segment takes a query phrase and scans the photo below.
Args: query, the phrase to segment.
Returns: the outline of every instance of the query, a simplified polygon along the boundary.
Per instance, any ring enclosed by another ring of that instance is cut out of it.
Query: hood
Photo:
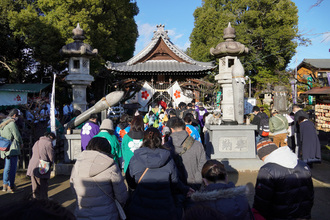
[[[298,163],[298,159],[296,154],[292,152],[290,148],[287,146],[283,146],[285,147],[281,147],[275,150],[266,157],[264,161],[265,165],[267,163],[274,163],[284,167],[293,169]]]
[[[170,159],[170,152],[164,149],[158,149],[160,148],[152,149],[151,149],[147,147],[142,147],[134,151],[134,156],[136,159],[147,167],[151,169],[154,168],[158,168],[164,166]]]
[[[82,152],[77,160],[76,166],[77,165],[79,166],[76,169],[80,176],[89,177],[93,177],[104,171],[115,164],[113,159],[105,154],[101,153],[97,151],[90,150],[86,150]]]
[[[185,131],[174,132],[170,135],[172,139],[172,142],[176,149],[177,148],[182,148],[181,146],[184,141],[188,136],[189,134],[184,130]]]
[[[127,135],[131,138],[133,139],[137,139],[139,140],[144,138],[144,131],[136,131],[130,130]]]
[[[15,122],[15,120],[11,118],[6,118],[0,125],[0,130],[3,130],[5,126],[11,122]]]
[[[218,183],[216,184],[210,184],[210,185],[206,187],[206,189],[202,191],[198,191],[192,194],[191,197],[192,200],[197,202],[200,201],[206,201],[222,199],[228,199],[233,198],[239,196],[245,196],[246,190],[246,186],[241,186],[235,187],[233,183],[225,184]]]

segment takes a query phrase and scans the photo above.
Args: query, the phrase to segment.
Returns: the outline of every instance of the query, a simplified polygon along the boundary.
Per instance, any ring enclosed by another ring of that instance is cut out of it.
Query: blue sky
[[[136,46],[135,54],[139,52],[150,42],[157,24],[164,24],[169,36],[174,44],[183,50],[185,50],[190,44],[189,37],[194,27],[194,19],[193,14],[196,8],[202,5],[202,0],[137,0],[137,4],[140,10],[139,14],[135,18],[139,32],[139,37]],[[292,0],[298,8],[299,22],[298,26],[300,33],[311,40],[312,44],[307,47],[305,46],[299,46],[297,49],[297,54],[293,58],[288,68],[293,68],[305,58],[316,59],[330,59],[330,27],[329,23],[330,19],[330,13],[328,9],[330,8],[330,0],[325,0],[318,6],[310,8],[319,0]]]

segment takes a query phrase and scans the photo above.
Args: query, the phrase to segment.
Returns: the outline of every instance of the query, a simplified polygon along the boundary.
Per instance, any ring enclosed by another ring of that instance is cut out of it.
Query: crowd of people
[[[174,109],[170,104],[165,107],[159,104],[152,105],[150,111],[143,116],[139,114],[131,115],[123,114],[116,127],[111,119],[104,119],[99,127],[97,121],[97,115],[91,115],[89,120],[83,126],[81,132],[81,153],[74,166],[70,179],[71,186],[77,198],[77,205],[75,211],[76,218],[92,218],[117,219],[121,217],[120,210],[116,205],[122,207],[128,219],[187,219],[189,213],[197,208],[208,209],[212,210],[214,215],[226,219],[253,219],[253,214],[245,196],[245,187],[237,187],[227,179],[227,174],[223,163],[207,158],[202,140],[204,122],[207,111],[199,102],[196,111],[193,102],[186,105],[180,102],[179,109]],[[199,216],[204,219],[212,219],[205,216]],[[225,207],[221,207],[223,203],[227,203]],[[209,195],[213,193],[217,196]]]
[[[271,117],[269,117],[262,109],[255,105],[252,110],[254,116],[251,123],[257,125],[256,136],[256,144],[266,138],[271,139],[276,145],[278,147],[288,146],[295,154],[312,168],[313,163],[321,163],[321,148],[320,143],[314,123],[309,120],[309,115],[297,105],[293,105],[291,114],[282,114],[276,109],[271,109]]]
[[[224,165],[220,161],[210,159],[205,152],[204,134],[205,118],[209,114],[202,103],[179,104],[177,110],[170,104],[158,103],[152,105],[150,111],[143,115],[137,112],[133,115],[124,113],[116,125],[109,117],[100,122],[97,114],[91,114],[90,119],[81,125],[81,152],[73,168],[70,178],[71,187],[77,202],[74,214],[77,219],[227,219],[310,219],[314,196],[310,167],[312,163],[320,161],[319,142],[315,128],[299,107],[293,106],[293,116],[282,115],[274,108],[269,118],[257,105],[253,109],[254,117],[251,124],[257,124],[256,141],[257,156],[265,163],[260,169],[256,182],[254,203],[251,208],[247,200],[245,186],[236,186],[230,182]],[[31,177],[33,199],[48,200],[48,180],[50,176],[50,169],[45,166],[43,174],[40,170],[40,160],[49,166],[54,162],[54,148],[52,143],[56,136],[48,131],[33,145],[33,154],[26,174]],[[19,112],[15,108],[0,125],[1,136],[13,141],[9,151],[1,151],[1,158],[5,159],[5,166],[3,178],[3,191],[15,192],[15,177],[18,153],[22,143],[15,121]],[[295,145],[292,143],[291,136],[296,136]],[[295,153],[296,145],[300,147],[299,153]]]

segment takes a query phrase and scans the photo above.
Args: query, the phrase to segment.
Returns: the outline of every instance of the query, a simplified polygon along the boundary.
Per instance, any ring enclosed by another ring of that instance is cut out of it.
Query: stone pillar
[[[287,114],[287,90],[285,86],[275,86],[274,89],[273,96],[274,94],[274,99],[273,108],[278,110],[280,114]]]
[[[234,100],[232,82],[232,69],[233,65],[237,59],[237,57],[227,56],[226,56],[219,59],[219,74],[215,76],[215,78],[221,86],[223,94],[223,98],[221,101],[221,107],[223,115],[222,117],[224,121],[235,121],[234,106]]]
[[[237,59],[232,69],[232,73],[233,77],[232,78],[233,94],[236,94],[232,97],[234,97],[234,108],[235,118],[238,124],[243,124],[244,120],[244,88],[245,82],[244,73],[244,69],[239,59]]]

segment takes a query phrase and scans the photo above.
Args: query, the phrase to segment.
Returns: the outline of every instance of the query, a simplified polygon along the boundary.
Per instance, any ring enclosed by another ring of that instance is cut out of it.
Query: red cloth
[[[165,102],[161,100],[161,101],[158,102],[158,105],[161,105],[162,109],[165,110],[166,110],[167,106],[166,102]]]
[[[267,220],[258,212],[259,211],[254,208],[252,208],[252,212],[254,216],[254,219],[257,220]]]

